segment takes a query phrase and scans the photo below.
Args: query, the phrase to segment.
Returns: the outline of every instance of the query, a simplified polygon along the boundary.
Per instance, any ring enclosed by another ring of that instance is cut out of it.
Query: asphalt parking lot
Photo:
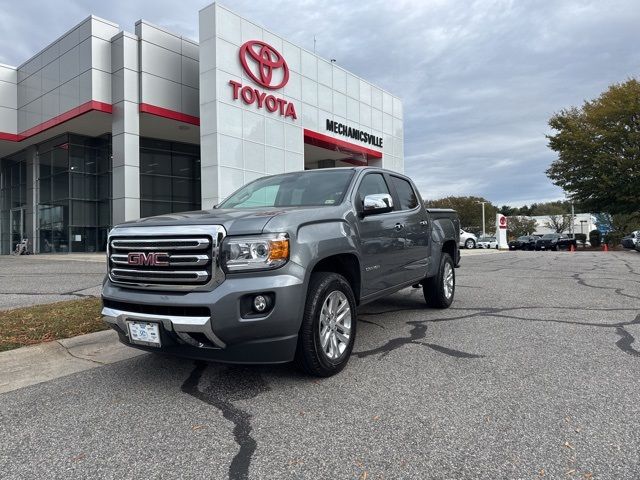
[[[6,255],[0,256],[0,310],[15,308],[37,304],[43,304],[90,296],[99,295],[106,268],[103,254],[93,255],[62,255],[10,256]]]
[[[584,253],[550,252],[511,252],[466,256],[457,274],[456,302],[451,309],[443,311],[425,309],[420,291],[411,289],[361,308],[354,356],[342,374],[322,380],[302,376],[289,366],[250,367],[217,365],[146,355],[0,395],[0,470],[3,478],[114,478],[407,479],[598,478],[637,479],[640,475],[640,346],[635,339],[640,337],[640,255],[635,252]]]

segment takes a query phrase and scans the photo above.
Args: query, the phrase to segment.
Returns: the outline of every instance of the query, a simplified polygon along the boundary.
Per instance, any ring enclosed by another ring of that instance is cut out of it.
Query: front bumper
[[[283,363],[293,360],[306,296],[304,269],[291,261],[281,269],[263,273],[229,275],[223,283],[211,291],[187,292],[170,292],[123,288],[107,280],[103,287],[103,320],[117,331],[122,342],[133,347],[149,351],[162,352],[190,358],[233,363]],[[156,322],[160,326],[161,348],[131,343],[126,321]],[[269,292],[275,299],[272,310],[264,316],[242,316],[240,303],[243,296]]]

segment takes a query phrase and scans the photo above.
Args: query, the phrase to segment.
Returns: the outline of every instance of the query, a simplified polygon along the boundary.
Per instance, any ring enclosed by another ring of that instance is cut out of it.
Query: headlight
[[[275,269],[285,264],[289,258],[289,239],[287,234],[271,234],[267,235],[240,237],[227,237],[223,242],[221,252],[221,259],[223,268],[228,272],[241,272],[246,271]]]

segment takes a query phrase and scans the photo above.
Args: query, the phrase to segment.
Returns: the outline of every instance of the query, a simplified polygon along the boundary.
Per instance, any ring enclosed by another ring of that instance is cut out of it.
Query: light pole
[[[484,238],[486,236],[485,227],[485,203],[487,203],[488,202],[480,201],[475,202],[478,203],[482,205],[482,234]]]

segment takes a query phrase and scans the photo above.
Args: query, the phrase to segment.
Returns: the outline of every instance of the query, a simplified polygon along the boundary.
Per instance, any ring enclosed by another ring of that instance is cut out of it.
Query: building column
[[[29,242],[29,249],[34,253],[39,252],[39,242],[37,226],[38,194],[38,170],[39,160],[36,146],[31,146],[26,149],[26,205],[24,223],[25,235]]]
[[[202,209],[210,209],[221,201],[218,154],[218,145],[219,139],[217,125],[216,99],[217,95],[216,64],[216,47],[215,26],[216,4],[212,4],[199,11],[199,54],[200,58],[199,69],[200,132],[201,172],[201,203]]]
[[[139,132],[139,84],[138,37],[127,32],[121,32],[111,39],[112,61],[112,101],[113,105],[112,124],[112,224],[116,225],[125,221],[134,220],[140,217]]]

